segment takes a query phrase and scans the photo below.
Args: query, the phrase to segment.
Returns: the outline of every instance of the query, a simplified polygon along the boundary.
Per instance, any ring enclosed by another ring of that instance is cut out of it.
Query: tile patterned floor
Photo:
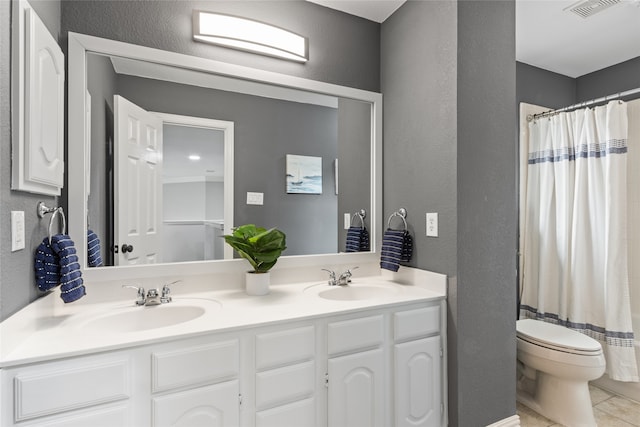
[[[640,427],[640,403],[618,396],[596,387],[590,385],[590,390],[592,403],[596,420],[599,427]],[[553,422],[521,404],[517,402],[517,413],[520,418],[520,423],[521,427],[561,427],[561,425]]]

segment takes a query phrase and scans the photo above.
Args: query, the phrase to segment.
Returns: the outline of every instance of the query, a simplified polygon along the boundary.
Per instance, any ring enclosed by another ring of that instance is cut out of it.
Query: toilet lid
[[[594,355],[592,354],[602,352],[602,348],[599,342],[585,335],[565,327],[532,319],[517,320],[517,336],[529,342],[556,350],[568,353]]]

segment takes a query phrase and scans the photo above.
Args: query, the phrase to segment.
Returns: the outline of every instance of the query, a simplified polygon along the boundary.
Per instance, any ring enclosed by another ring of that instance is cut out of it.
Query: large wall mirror
[[[79,254],[86,272],[129,269],[142,272],[154,267],[189,263],[190,268],[214,265],[219,270],[234,256],[221,237],[236,225],[250,223],[282,229],[287,235],[288,248],[284,258],[305,259],[331,256],[345,251],[345,217],[364,209],[372,241],[370,259],[380,244],[381,186],[381,94],[373,93],[85,35],[69,33],[69,230],[79,243],[90,228],[101,241],[104,268],[88,268],[85,244],[77,243]],[[300,172],[299,159],[314,163],[314,173]],[[291,189],[291,182],[315,181],[313,186]],[[340,254],[362,258],[366,254]],[[131,152],[132,145],[138,146],[139,153]]]

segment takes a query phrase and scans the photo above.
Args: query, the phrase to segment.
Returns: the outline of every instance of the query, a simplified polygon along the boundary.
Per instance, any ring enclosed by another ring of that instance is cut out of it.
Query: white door
[[[239,387],[237,379],[218,384],[212,385],[153,398],[153,427],[228,427],[239,426]]]
[[[441,380],[440,336],[428,338],[395,345],[395,427],[409,426],[432,427],[441,426],[441,407],[442,403]]]
[[[122,97],[114,95],[115,120],[114,169],[114,187],[116,191],[114,198],[114,233],[118,250],[114,258],[115,265],[151,264],[161,262],[162,188],[161,184],[162,156],[162,120]]]
[[[328,382],[328,425],[332,427],[384,427],[385,406],[384,401],[384,354],[382,349],[368,351],[329,359],[328,366],[329,375]]]

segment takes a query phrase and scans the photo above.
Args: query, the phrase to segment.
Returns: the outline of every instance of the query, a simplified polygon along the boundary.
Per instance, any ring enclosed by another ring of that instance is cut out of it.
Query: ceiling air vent
[[[621,0],[582,0],[564,9],[566,11],[572,12],[579,16],[583,18],[587,18],[621,2]]]

